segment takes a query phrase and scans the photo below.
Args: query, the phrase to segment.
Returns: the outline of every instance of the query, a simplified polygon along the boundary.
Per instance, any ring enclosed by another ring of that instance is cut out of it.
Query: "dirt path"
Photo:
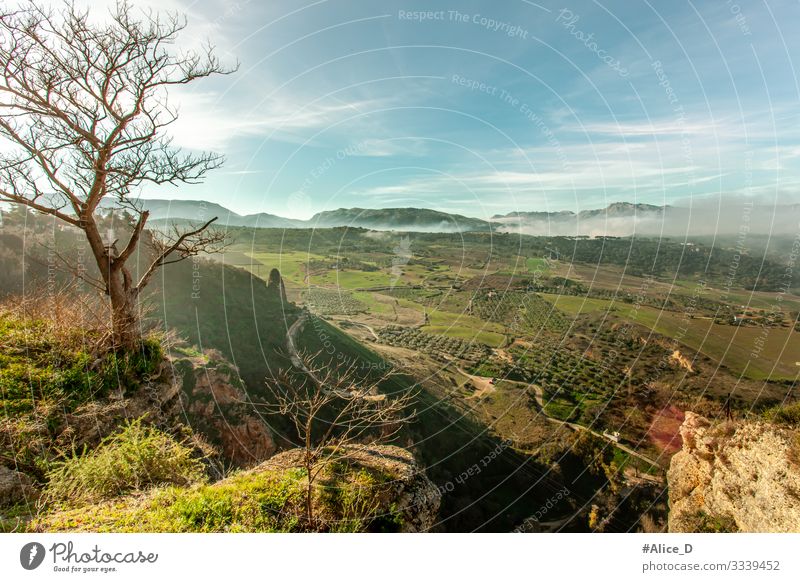
[[[544,396],[542,387],[538,385],[529,383],[511,380],[501,379],[500,381],[534,389],[536,402],[543,416],[550,422],[571,428],[572,430],[589,432],[595,436],[608,442],[622,451],[639,459],[653,466],[660,468],[660,464],[655,460],[635,450],[628,446],[616,441],[611,437],[583,425],[562,420],[548,415],[545,409]],[[477,376],[470,374],[456,365],[456,369],[462,374],[468,377],[479,389],[469,398],[473,399],[477,399],[496,390],[496,386],[489,383],[489,378]]]
[[[286,346],[293,366],[310,375],[310,372],[303,362],[296,348],[296,340],[307,320],[307,313],[302,313],[294,323],[290,327],[287,331],[286,338]]]
[[[475,392],[468,398],[479,399],[486,395],[492,393],[496,390],[496,386],[491,383],[489,378],[472,375],[459,368],[457,368],[459,372],[469,378],[472,383],[476,388]]]

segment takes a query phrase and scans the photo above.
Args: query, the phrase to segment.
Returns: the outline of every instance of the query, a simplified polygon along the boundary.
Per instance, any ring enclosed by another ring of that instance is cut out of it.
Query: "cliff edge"
[[[673,456],[668,474],[670,514],[668,524],[670,532],[700,532],[723,531],[760,532],[800,532],[800,430],[762,422],[750,421],[715,423],[688,411],[680,431],[683,442],[682,450]]]

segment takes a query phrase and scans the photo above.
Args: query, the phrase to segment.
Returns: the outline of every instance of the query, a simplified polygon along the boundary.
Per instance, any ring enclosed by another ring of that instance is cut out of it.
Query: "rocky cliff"
[[[192,357],[174,358],[170,361],[170,369],[165,377],[162,390],[171,390],[179,395],[180,412],[184,417],[184,422],[218,448],[228,463],[238,467],[249,466],[269,458],[276,452],[276,446],[270,430],[252,403],[236,370],[216,352],[208,351],[205,355]]]
[[[683,442],[682,450],[673,456],[668,473],[670,511],[669,516],[669,532],[721,531],[764,532],[800,532],[800,434],[798,430],[762,422],[728,422],[714,424],[704,417],[688,412],[680,430]]]
[[[440,491],[426,475],[424,471],[416,462],[412,454],[406,450],[392,445],[350,445],[345,451],[343,455],[351,470],[363,470],[382,477],[379,483],[373,485],[377,513],[395,520],[399,532],[426,532],[432,529],[436,522],[441,499]],[[303,450],[295,449],[279,453],[254,469],[253,472],[266,471],[285,470],[302,466]]]
[[[180,348],[164,359],[136,385],[126,387],[71,408],[67,406],[50,406],[27,415],[3,415],[0,419],[0,508],[34,501],[46,479],[42,466],[62,458],[63,452],[93,450],[105,438],[119,430],[128,420],[137,419],[177,436],[191,430],[191,439],[199,454],[207,459],[214,473],[221,474],[223,468],[254,466],[272,456],[277,449],[271,431],[250,401],[236,370],[215,352],[197,353],[188,348]]]
[[[267,425],[250,404],[244,386],[235,369],[213,350],[202,354],[184,350],[175,351],[135,392],[89,403],[66,415],[59,429],[59,442],[70,442],[78,448],[93,447],[128,419],[139,418],[166,429],[173,429],[182,424],[187,425],[213,447],[226,464],[241,467],[253,465],[270,457],[277,450],[272,435]]]

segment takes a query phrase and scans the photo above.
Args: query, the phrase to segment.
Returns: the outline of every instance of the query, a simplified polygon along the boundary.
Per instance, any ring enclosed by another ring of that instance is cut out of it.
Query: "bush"
[[[766,411],[765,414],[765,418],[772,422],[794,426],[800,426],[800,402],[796,402],[792,404],[777,406]]]
[[[205,479],[202,461],[194,457],[192,449],[179,442],[156,428],[143,425],[139,419],[128,423],[121,431],[103,440],[97,448],[81,456],[72,458],[56,466],[48,475],[47,498],[54,501],[90,502],[148,488],[156,485],[171,484],[185,486]]]

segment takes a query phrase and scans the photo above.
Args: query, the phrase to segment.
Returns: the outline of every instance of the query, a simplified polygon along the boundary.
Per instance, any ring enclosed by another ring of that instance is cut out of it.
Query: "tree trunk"
[[[313,509],[313,485],[311,473],[313,466],[311,465],[307,465],[308,478],[306,496],[306,506],[307,520],[309,525],[309,529],[313,531],[315,529]]]
[[[312,472],[314,467],[312,445],[312,416],[306,421],[305,434],[305,462],[307,473],[306,508],[307,518],[309,529],[313,530],[315,526],[314,522],[313,507],[313,489]]]
[[[83,216],[83,227],[103,280],[111,303],[112,337],[114,349],[129,350],[135,350],[141,338],[137,310],[138,294],[132,284],[130,274],[124,265],[113,265],[116,252],[113,245],[107,246],[103,241],[93,217],[89,216]]]
[[[124,286],[122,274],[117,272],[111,274],[111,280],[109,286],[109,292],[111,304],[113,344],[115,348],[127,351],[136,349],[141,339],[137,311],[137,297]]]

